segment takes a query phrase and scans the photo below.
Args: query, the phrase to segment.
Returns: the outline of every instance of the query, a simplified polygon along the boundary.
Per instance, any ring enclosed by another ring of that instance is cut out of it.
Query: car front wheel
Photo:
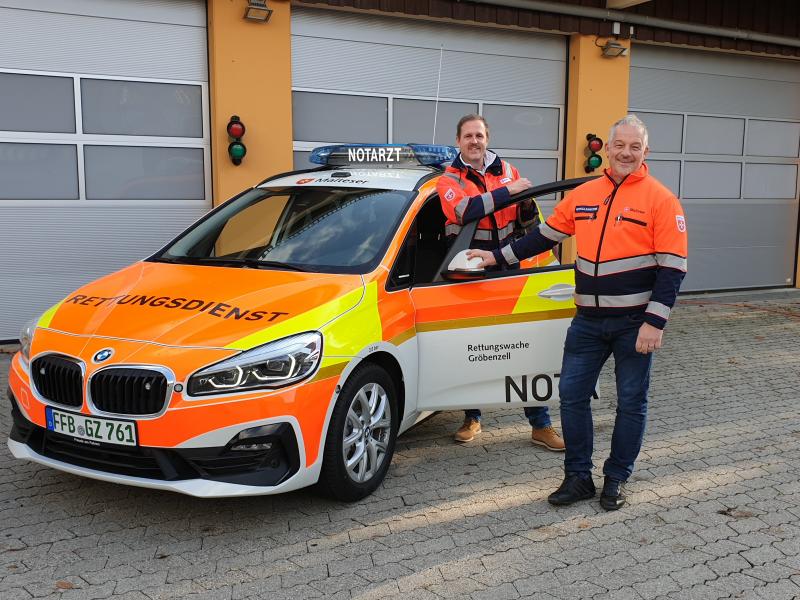
[[[388,470],[394,450],[398,427],[398,407],[396,387],[388,373],[378,365],[367,363],[357,368],[342,387],[332,414],[325,445],[322,470],[319,483],[323,492],[339,500],[350,501],[358,500],[370,494],[379,486]]]

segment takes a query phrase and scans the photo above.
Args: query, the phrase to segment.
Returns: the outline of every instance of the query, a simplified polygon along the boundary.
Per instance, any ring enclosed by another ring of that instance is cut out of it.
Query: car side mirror
[[[455,255],[449,263],[447,269],[441,274],[445,279],[455,281],[480,279],[486,277],[487,269],[476,266],[483,261],[478,257],[469,258],[467,255],[468,250],[462,250]]]

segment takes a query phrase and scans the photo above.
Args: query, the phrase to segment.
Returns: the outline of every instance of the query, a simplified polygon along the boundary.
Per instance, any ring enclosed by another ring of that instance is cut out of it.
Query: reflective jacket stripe
[[[669,318],[671,311],[670,307],[655,301],[650,301],[647,306],[646,312],[660,317],[666,320]]]
[[[626,308],[646,305],[652,295],[652,291],[648,291],[633,294],[621,295],[599,295],[599,296],[583,294],[575,294],[575,301],[576,305],[582,306],[608,308]]]
[[[466,189],[467,185],[465,181],[464,181],[457,175],[453,173],[446,172],[441,176],[443,176],[455,181],[459,184],[462,189]]]
[[[655,255],[658,266],[676,269],[685,272],[687,271],[687,259],[676,255],[664,253],[660,253]]]
[[[546,223],[539,224],[539,232],[545,237],[555,242],[559,242],[569,237],[569,235],[561,232],[553,228]]]
[[[606,262],[602,262],[598,265],[592,261],[578,257],[576,260],[576,268],[580,271],[588,275],[594,275],[597,266],[597,276],[603,276],[645,268],[654,267],[658,265],[656,255],[644,255],[640,256],[620,259]]]
[[[492,241],[492,230],[477,229],[474,235],[474,240],[488,241]],[[501,242],[507,237],[513,233],[514,227],[513,223],[498,230],[498,237]],[[456,224],[446,224],[445,231],[446,235],[458,235],[463,227]]]
[[[511,244],[502,247],[501,250],[503,257],[509,265],[515,264],[520,262],[514,253]]]

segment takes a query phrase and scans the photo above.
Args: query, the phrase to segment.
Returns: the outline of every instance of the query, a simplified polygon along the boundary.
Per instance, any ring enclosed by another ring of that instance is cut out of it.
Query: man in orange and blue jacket
[[[606,148],[610,166],[602,176],[578,187],[556,206],[553,216],[525,236],[492,252],[473,250],[469,254],[483,258],[482,266],[513,264],[552,247],[574,234],[577,246],[575,269],[577,313],[567,333],[559,385],[562,426],[566,444],[565,477],[560,487],[547,498],[552,505],[566,505],[595,496],[596,491],[592,476],[593,424],[589,402],[601,369],[608,357],[614,354],[618,401],[610,455],[603,465],[604,481],[600,502],[605,510],[619,509],[625,502],[623,484],[630,476],[642,444],[646,420],[649,376],[653,352],[661,347],[663,332],[687,269],[687,236],[684,212],[677,198],[651,175],[643,163],[648,151],[647,127],[634,115],[629,115],[614,124]]]
[[[512,239],[515,231],[539,223],[538,208],[533,200],[521,205],[510,205],[511,196],[532,187],[531,181],[521,177],[515,168],[488,149],[489,129],[486,121],[481,115],[471,114],[463,117],[458,121],[456,142],[460,153],[437,182],[437,192],[447,219],[445,227],[447,236],[456,236],[464,224],[480,218],[471,246],[488,250],[497,249]],[[531,442],[553,451],[564,451],[564,442],[552,426],[547,406],[541,407],[525,407],[524,412],[532,427]],[[476,409],[465,410],[465,421],[455,434],[454,439],[459,442],[468,442],[481,432],[481,411]]]

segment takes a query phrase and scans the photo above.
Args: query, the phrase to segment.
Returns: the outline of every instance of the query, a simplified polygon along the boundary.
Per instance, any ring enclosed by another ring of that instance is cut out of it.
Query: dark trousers
[[[618,398],[610,455],[604,464],[603,474],[622,481],[629,479],[642,444],[646,424],[647,400],[652,354],[636,353],[635,344],[643,318],[639,315],[604,318],[589,318],[579,314],[574,319],[567,333],[559,386],[562,427],[566,447],[564,468],[566,473],[589,474],[592,468],[593,426],[590,401],[602,367],[609,356],[614,355],[617,393]]]
[[[525,407],[524,412],[525,416],[529,421],[532,427],[537,428],[542,428],[550,426],[551,422],[548,409],[545,405],[540,407]],[[481,416],[481,411],[477,409],[472,409],[468,410],[465,410],[465,418],[472,418],[480,420]]]

